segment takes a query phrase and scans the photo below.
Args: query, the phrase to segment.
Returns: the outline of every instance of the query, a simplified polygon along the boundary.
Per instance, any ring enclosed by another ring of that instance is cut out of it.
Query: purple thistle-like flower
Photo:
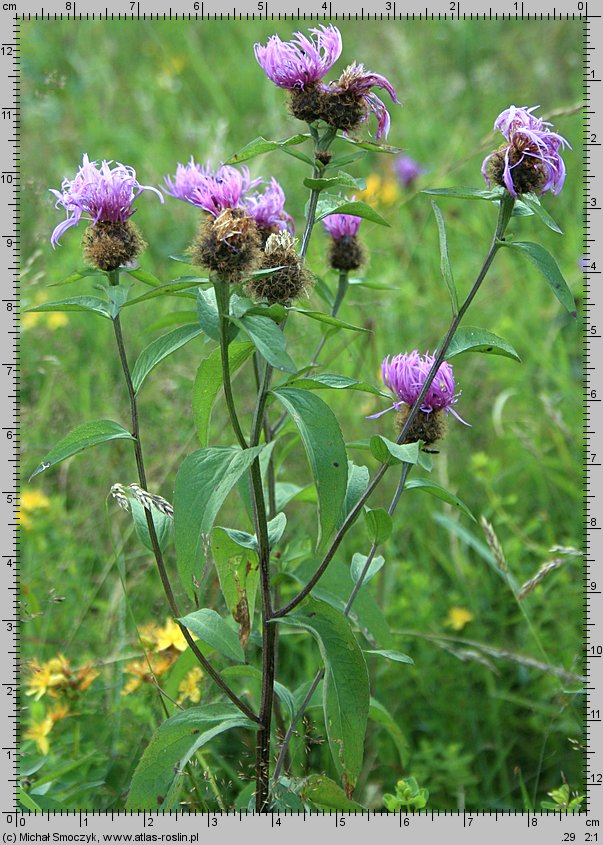
[[[395,170],[400,182],[405,188],[409,188],[417,178],[426,172],[424,168],[410,156],[402,155],[396,159],[394,166]]]
[[[341,55],[342,49],[342,39],[339,30],[332,25],[326,27],[321,24],[320,28],[310,28],[311,38],[300,32],[295,32],[290,42],[283,42],[278,35],[271,36],[265,46],[259,43],[255,43],[254,50],[256,59],[269,78],[279,87],[286,89],[302,89],[321,80]]]
[[[256,222],[259,228],[265,230],[276,229],[280,231],[287,230],[294,235],[294,220],[284,209],[286,199],[284,191],[276,179],[272,178],[270,184],[264,189],[263,193],[256,192],[247,196],[244,206],[246,211]]]
[[[351,95],[358,98],[363,104],[365,111],[364,117],[360,122],[367,121],[370,112],[374,113],[378,121],[378,127],[375,136],[378,140],[382,136],[387,137],[390,126],[390,117],[384,102],[370,89],[377,87],[386,90],[395,104],[400,104],[393,86],[384,76],[365,70],[364,65],[354,62],[343,71],[338,81],[330,84],[325,90],[332,94]]]
[[[382,378],[385,385],[396,397],[391,407],[367,418],[376,419],[391,410],[401,411],[402,405],[414,405],[426,381],[428,375],[435,361],[435,357],[427,352],[423,357],[416,349],[410,353],[400,354],[390,359],[389,355],[382,361]],[[451,365],[444,361],[441,365],[420,406],[420,410],[427,414],[441,410],[452,413],[457,419],[466,424],[452,407],[458,400],[459,393],[455,393],[455,382]]]
[[[188,202],[206,211],[217,218],[225,209],[242,208],[248,192],[262,183],[261,179],[252,180],[248,168],[243,165],[240,170],[228,165],[221,165],[214,174],[209,164],[204,167],[195,163],[193,157],[186,167],[179,163],[174,178],[166,177],[166,193],[177,198]]]
[[[508,146],[487,156],[482,165],[482,173],[489,187],[491,174],[488,168],[488,164],[503,155],[502,183],[515,198],[527,190],[534,190],[542,194],[549,190],[554,194],[558,194],[562,189],[565,178],[565,166],[559,151],[571,147],[565,138],[557,133],[550,131],[551,123],[544,121],[532,113],[540,106],[528,107],[511,106],[499,115],[493,126],[505,136]]]
[[[333,214],[324,218],[322,222],[327,233],[336,241],[346,237],[352,237],[356,236],[359,230],[362,218],[358,216],[350,214]],[[356,198],[354,196],[351,199],[345,198],[347,202],[354,202]]]
[[[73,226],[77,226],[82,218],[91,220],[93,225],[103,221],[115,223],[124,223],[137,211],[133,207],[133,203],[140,193],[147,190],[154,191],[163,203],[163,196],[156,188],[142,185],[138,182],[134,168],[119,163],[103,160],[99,166],[96,161],[90,161],[87,154],[83,154],[82,164],[73,180],[64,179],[60,190],[50,189],[57,199],[55,208],[64,207],[67,214],[67,219],[55,227],[51,237],[51,243],[54,249],[65,231]]]

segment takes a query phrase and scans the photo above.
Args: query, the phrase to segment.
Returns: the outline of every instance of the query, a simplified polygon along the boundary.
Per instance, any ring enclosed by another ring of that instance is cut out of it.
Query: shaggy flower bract
[[[215,217],[219,216],[224,210],[243,207],[247,192],[261,184],[261,179],[252,180],[248,168],[243,165],[240,169],[227,165],[222,165],[213,173],[209,164],[202,167],[192,158],[187,165],[178,164],[175,177],[165,177],[166,193],[174,197],[188,202],[206,211]]]
[[[292,234],[294,233],[294,220],[284,209],[286,199],[284,191],[276,179],[272,178],[270,183],[262,193],[256,192],[248,196],[245,201],[245,209],[249,216],[253,218],[260,229],[268,230],[273,228],[280,231],[287,230]]]
[[[365,70],[364,65],[354,62],[345,69],[336,83],[331,83],[327,89],[329,93],[342,95],[348,97],[357,98],[363,105],[365,112],[361,122],[365,122],[368,118],[370,112],[374,113],[378,121],[377,131],[375,135],[376,139],[387,137],[390,126],[390,117],[384,102],[370,89],[377,87],[386,90],[395,104],[400,104],[393,86],[384,76]]]
[[[503,185],[516,199],[520,193],[532,191],[542,194],[549,190],[554,194],[558,194],[563,187],[566,170],[560,151],[570,146],[566,139],[557,133],[550,131],[551,123],[544,121],[532,113],[540,106],[528,107],[511,106],[499,115],[493,127],[502,133],[507,142],[507,146],[487,156],[482,165],[482,174],[490,187],[491,178]],[[502,154],[503,158],[502,183],[497,177],[494,166]]]
[[[370,417],[371,419],[376,418],[393,409],[400,412],[402,405],[412,406],[417,400],[435,360],[435,356],[427,353],[423,356],[415,349],[412,353],[399,354],[390,359],[389,355],[382,361],[382,378],[385,385],[389,388],[396,398],[391,407]],[[452,413],[459,421],[464,422],[452,407],[458,400],[459,393],[455,393],[455,382],[451,365],[444,361],[441,365],[420,406],[420,410],[427,414],[441,410]]]
[[[256,59],[267,75],[277,86],[286,89],[302,89],[321,80],[341,55],[342,49],[342,39],[339,30],[332,25],[309,29],[312,36],[308,37],[300,32],[295,32],[290,42],[283,42],[278,35],[271,36],[265,46],[259,43],[255,43],[254,50]]]
[[[147,190],[154,191],[163,203],[162,194],[154,187],[141,185],[137,180],[134,168],[122,164],[104,160],[98,165],[96,161],[90,161],[87,154],[84,154],[81,167],[73,180],[64,179],[60,190],[50,189],[57,199],[56,207],[64,207],[68,217],[53,230],[50,243],[55,247],[66,230],[73,226],[77,226],[82,217],[91,220],[94,225],[102,221],[117,223],[125,223],[134,213],[133,203],[140,193]]]

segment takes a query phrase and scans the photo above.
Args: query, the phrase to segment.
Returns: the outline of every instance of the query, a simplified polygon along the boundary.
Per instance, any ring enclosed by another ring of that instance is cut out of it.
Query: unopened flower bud
[[[358,269],[364,264],[365,258],[364,248],[357,236],[362,219],[356,215],[346,214],[332,214],[323,219],[323,224],[325,229],[331,237],[328,258],[329,264],[332,268],[341,272],[350,272]],[[352,197],[348,202],[354,202],[356,197]]]
[[[197,235],[189,251],[193,263],[204,266],[215,273],[222,280],[237,283],[249,273],[258,267],[262,259],[261,240],[256,223],[242,208],[227,208],[215,218],[211,216],[202,222]]]
[[[312,276],[306,268],[296,249],[297,242],[287,230],[269,236],[266,244],[262,268],[268,269],[275,267],[280,267],[269,275],[255,278],[247,285],[247,291],[255,300],[288,305],[295,299],[307,294],[312,284]]]

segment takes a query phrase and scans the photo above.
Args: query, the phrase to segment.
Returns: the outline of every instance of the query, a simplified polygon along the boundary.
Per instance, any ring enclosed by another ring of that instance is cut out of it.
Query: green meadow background
[[[412,656],[414,666],[383,661],[370,664],[374,695],[392,716],[388,725],[369,723],[365,767],[355,797],[376,810],[401,777],[413,776],[430,792],[428,809],[539,809],[548,792],[567,782],[572,793],[583,793],[582,569],[581,368],[582,197],[581,28],[579,22],[359,22],[341,23],[345,50],[330,79],[354,59],[390,79],[404,106],[393,108],[389,142],[417,160],[427,171],[410,190],[397,184],[390,156],[370,154],[347,169],[368,180],[372,202],[392,228],[363,223],[361,233],[370,258],[362,276],[393,290],[352,287],[340,316],[371,330],[370,334],[338,333],[327,341],[332,360],[326,368],[378,384],[381,358],[411,349],[433,350],[450,320],[447,293],[440,275],[437,230],[425,187],[482,186],[481,159],[502,140],[491,131],[495,118],[508,104],[536,105],[573,147],[564,154],[569,176],[561,196],[546,195],[542,202],[566,232],[560,237],[533,218],[514,218],[510,229],[516,239],[540,241],[552,251],[576,297],[579,319],[569,317],[533,266],[502,250],[466,321],[504,336],[517,350],[523,363],[486,355],[462,355],[453,364],[461,395],[457,409],[470,428],[450,418],[448,435],[434,459],[433,476],[491,524],[509,569],[505,577],[480,524],[419,491],[409,491],[398,511],[395,529],[383,552],[387,565],[369,587],[392,629],[391,646]],[[49,695],[23,697],[24,763],[24,788],[38,807],[101,809],[123,808],[133,768],[165,713],[149,683],[124,696],[128,663],[141,655],[135,627],[169,617],[151,557],[132,533],[127,515],[106,499],[112,484],[133,482],[135,469],[129,444],[102,445],[29,482],[26,478],[54,443],[80,422],[107,417],[128,425],[128,409],[110,325],[104,319],[72,313],[64,320],[46,315],[24,317],[22,339],[23,480],[21,514],[24,660],[42,663],[63,653],[75,671],[92,663],[99,675],[46,735],[47,755],[34,737],[57,702]],[[54,252],[49,237],[61,217],[48,190],[74,175],[85,151],[93,159],[114,159],[134,166],[142,184],[157,185],[191,156],[218,164],[258,135],[279,140],[304,129],[286,109],[286,94],[271,84],[254,60],[253,44],[276,31],[285,39],[299,26],[288,22],[63,22],[31,22],[22,27],[22,305],[93,291],[90,279],[56,290],[46,288],[81,266],[81,229],[67,232]],[[196,446],[190,397],[197,366],[209,349],[200,337],[162,363],[141,390],[142,433],[152,491],[172,499],[176,467]],[[149,245],[139,264],[165,281],[181,275],[183,266],[169,259],[189,245],[200,215],[191,205],[146,193],[139,198],[135,220]],[[458,293],[467,292],[484,258],[495,224],[496,210],[491,204],[441,199]],[[203,751],[200,807],[241,806],[240,790],[249,790],[253,757],[251,737],[234,731]],[[127,309],[123,323],[131,359],[168,328],[187,301],[165,298]],[[347,442],[393,431],[393,414],[372,422],[364,417],[384,407],[373,396],[320,394],[335,408]],[[287,194],[289,210],[302,231],[307,165],[279,152],[251,161],[253,176],[277,176]],[[319,707],[310,709],[302,738],[292,748],[292,772],[333,771]],[[312,641],[297,637],[283,643],[277,677],[294,690],[312,677],[320,661]],[[320,339],[319,323],[288,321],[291,355],[300,360]],[[326,264],[327,238],[317,225],[308,264],[332,289],[337,280]],[[281,469],[280,479],[309,484],[309,471],[298,443]],[[552,559],[560,564],[520,603],[505,579],[522,584]],[[311,502],[288,505],[288,542],[296,544],[294,525],[315,526]],[[368,547],[359,525],[337,555],[342,566]],[[235,384],[241,415],[252,410],[251,372],[244,369]],[[227,443],[225,407],[221,398],[213,413],[212,442]],[[387,506],[395,481],[392,473],[371,504]],[[210,578],[206,603],[221,609],[216,580]],[[376,465],[368,453],[349,450],[355,461]],[[201,701],[212,700],[216,690],[204,679]]]

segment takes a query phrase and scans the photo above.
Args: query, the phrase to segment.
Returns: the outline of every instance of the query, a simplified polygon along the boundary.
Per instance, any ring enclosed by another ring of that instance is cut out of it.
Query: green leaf
[[[203,331],[212,339],[218,341],[220,340],[220,323],[214,288],[204,289],[200,288],[197,293],[197,317]]]
[[[366,555],[355,553],[352,559],[350,572],[353,583],[358,583],[368,559]],[[385,563],[383,556],[375,555],[372,560],[362,582],[363,585],[367,584],[381,569]]]
[[[379,508],[371,509],[367,508],[364,514],[369,535],[371,542],[378,545],[386,541],[392,533],[393,527],[393,522],[392,518],[384,508]]]
[[[224,599],[231,614],[241,627],[241,636],[244,643],[249,635],[253,622],[255,597],[259,580],[258,558],[255,552],[243,548],[231,540],[223,530],[215,529],[211,536],[211,547],[213,560],[215,565]]]
[[[347,797],[343,789],[331,779],[321,774],[313,774],[306,778],[297,790],[300,797],[303,801],[309,801],[320,810],[333,810],[347,812],[366,811],[363,806]]]
[[[207,446],[212,409],[219,392],[223,385],[221,355],[220,348],[215,348],[208,357],[203,360],[198,368],[193,388],[192,406],[194,423],[201,446]],[[228,350],[229,365],[231,377],[254,352],[255,346],[248,342],[230,344]]]
[[[280,141],[270,141],[261,136],[250,142],[235,154],[228,159],[225,164],[231,165],[244,162],[271,151],[278,149],[282,149],[292,145],[298,145],[304,142],[310,137],[309,133],[295,135]],[[308,158],[309,164],[313,162]]]
[[[549,228],[556,233],[563,234],[563,230],[558,225],[554,219],[548,213],[541,204],[537,196],[533,194],[524,194],[521,199],[526,206]]]
[[[502,356],[521,362],[520,358],[513,346],[504,339],[487,330],[476,327],[464,326],[457,330],[448,348],[446,355],[447,360],[465,352],[471,351]]]
[[[342,524],[346,517],[358,502],[368,487],[370,476],[369,469],[365,466],[357,466],[352,461],[348,461],[348,478],[345,501],[340,520]]]
[[[217,612],[208,608],[203,608],[179,619],[182,624],[201,640],[232,661],[239,663],[245,663],[245,655],[236,633]]]
[[[351,286],[358,286],[373,290],[380,290],[399,291],[399,287],[381,282],[377,282],[359,278],[350,278],[347,283]]]
[[[344,389],[355,390],[371,394],[390,398],[390,394],[375,387],[369,384],[343,375],[327,373],[321,373],[321,374],[306,376],[302,378],[297,378],[289,384],[293,386],[308,390],[331,389]]]
[[[450,197],[464,199],[492,201],[500,200],[504,189],[498,188],[489,190],[466,187],[460,187],[456,188],[425,189],[420,192],[428,195]]]
[[[181,772],[197,751],[217,735],[235,728],[257,729],[257,725],[244,717],[233,705],[223,703],[190,708],[164,721],[155,733],[140,760],[134,773],[126,806],[131,811],[151,811],[165,809],[173,801]]]
[[[110,314],[112,319],[115,319],[119,314],[123,306],[127,305],[131,283],[131,281],[106,288],[106,293],[110,302]]]
[[[330,169],[335,168],[344,167],[356,161],[366,157],[367,152],[363,150],[358,150],[358,151],[346,154],[335,156],[328,165]]]
[[[150,272],[139,268],[126,271],[131,277],[151,287],[157,287],[161,285],[161,281]]]
[[[358,179],[343,171],[341,171],[333,176],[318,178],[304,178],[303,185],[313,190],[323,190],[338,186],[346,187],[362,191],[366,190],[366,181],[362,178]]]
[[[146,331],[150,334],[170,327],[179,325],[197,323],[197,316],[196,311],[188,310],[183,310],[179,311],[173,311],[163,315],[146,327]]]
[[[188,456],[180,466],[176,478],[174,501],[174,522],[177,562],[180,577],[189,597],[194,598],[194,579],[199,578],[202,560],[205,556],[205,550],[214,521],[221,506],[232,488],[262,450],[263,445],[245,450],[232,447],[222,447],[201,449]]]
[[[321,312],[293,307],[289,309],[290,311],[302,314],[312,319],[340,329],[345,329],[360,332],[371,332],[371,330],[366,328],[357,326],[346,322],[327,314]]]
[[[364,654],[372,654],[384,657],[385,658],[397,662],[414,665],[414,661],[407,655],[395,650],[364,650]]]
[[[321,547],[322,543],[327,541],[337,526],[342,507],[345,500],[347,485],[347,456],[344,441],[336,418],[329,406],[313,393],[292,387],[277,388],[273,393],[282,403],[297,427],[310,465],[318,496],[319,527],[317,547]]]
[[[345,142],[361,149],[374,152],[398,155],[403,151],[399,148],[374,142],[375,141],[363,140],[357,140],[349,136],[343,135],[338,135],[338,140]]]
[[[443,216],[437,204],[432,200],[431,202],[436,220],[438,230],[440,249],[440,265],[441,273],[448,290],[451,302],[453,316],[458,315],[458,297],[448,254],[447,238],[445,224]]]
[[[335,766],[340,775],[347,797],[351,796],[362,767],[364,743],[369,707],[369,680],[365,659],[347,620],[342,614],[323,602],[308,597],[297,611],[276,621],[308,630],[317,641],[325,667],[324,698],[323,702],[327,732],[331,752]]]
[[[420,448],[418,442],[400,445],[395,443],[380,435],[375,435],[370,438],[369,444],[371,453],[379,462],[391,465],[397,464],[402,462],[406,463],[415,464],[419,461]]]
[[[297,368],[286,351],[286,342],[284,334],[277,324],[271,318],[260,316],[246,315],[240,319],[231,318],[231,322],[243,330],[254,344],[260,353],[270,365],[281,371],[296,372]]]
[[[243,531],[235,529],[230,529],[219,526],[236,544],[257,552],[259,551],[259,543],[256,535]],[[287,519],[285,513],[280,513],[267,523],[267,529],[269,545],[270,549],[278,543],[282,536],[286,527]]]
[[[119,439],[134,440],[130,433],[118,423],[110,420],[98,420],[80,425],[74,429],[48,452],[30,477],[30,480],[52,466],[81,451],[108,441]]]
[[[135,392],[139,391],[147,375],[164,359],[202,333],[202,329],[197,325],[186,325],[175,329],[171,332],[156,339],[142,351],[135,364],[132,371],[132,380]]]
[[[408,744],[404,735],[398,724],[386,708],[378,701],[371,697],[369,711],[369,719],[385,728],[393,741],[399,756],[401,766],[405,769],[408,755]]]
[[[574,297],[565,280],[554,258],[545,248],[538,244],[529,242],[512,242],[502,241],[501,245],[523,253],[529,257],[542,273],[557,298],[573,317],[577,315]]]
[[[145,512],[146,510],[140,502],[133,498],[129,498],[129,502],[132,514],[135,530],[138,537],[144,546],[152,552],[153,548],[150,537]],[[173,520],[165,514],[153,508],[150,512],[152,517],[161,551],[165,550],[171,538],[173,525]]]
[[[383,226],[390,227],[390,225],[378,212],[362,201],[348,201],[337,196],[325,195],[318,202],[316,213],[316,222],[334,213],[354,215],[368,220]]]
[[[85,278],[96,276],[104,276],[105,274],[99,270],[91,268],[83,268],[85,269],[75,271],[66,277],[59,281],[48,284],[47,287],[63,286],[71,283],[80,281]]]
[[[48,302],[24,309],[24,313],[39,312],[58,312],[63,311],[68,312],[72,311],[96,313],[108,319],[112,319],[108,302],[97,297],[89,296],[79,296],[56,301]]]
[[[164,296],[175,295],[183,296],[187,290],[191,295],[187,298],[195,299],[197,288],[200,284],[207,282],[206,278],[190,276],[180,278],[153,288],[153,289],[129,301],[126,306],[131,306],[143,302]]]
[[[421,489],[442,500],[447,503],[456,507],[475,522],[476,520],[469,508],[463,503],[461,499],[430,479],[423,478],[409,479],[405,485],[405,490],[412,489]]]

